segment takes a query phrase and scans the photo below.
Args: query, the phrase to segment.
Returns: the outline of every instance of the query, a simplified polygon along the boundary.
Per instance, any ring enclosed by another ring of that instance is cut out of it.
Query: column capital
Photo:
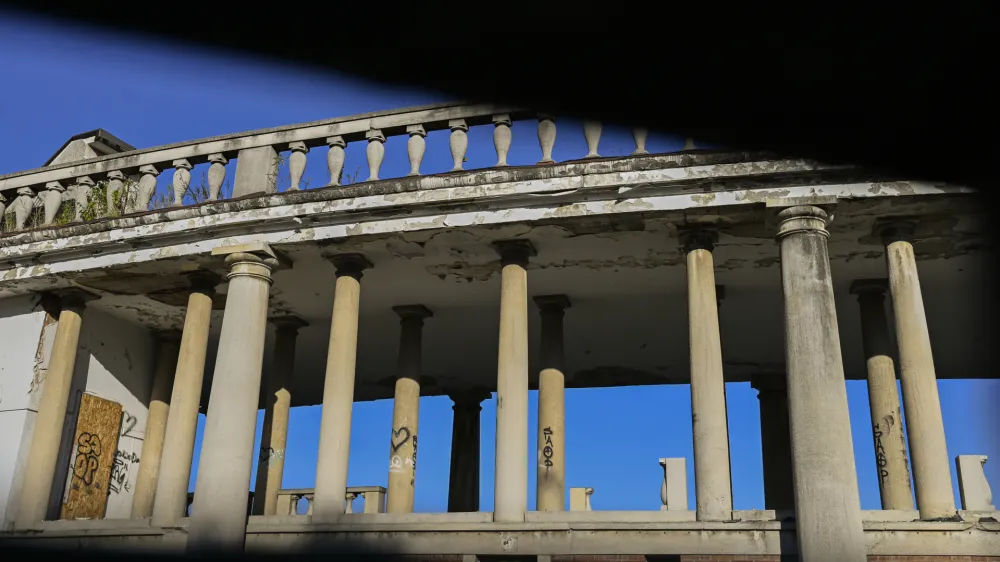
[[[491,392],[483,388],[470,388],[449,392],[448,396],[454,401],[453,410],[475,408],[481,411],[481,403],[491,397]]]
[[[283,255],[271,248],[269,244],[262,242],[250,242],[250,243],[212,248],[211,256],[226,256],[225,261],[231,267],[236,264],[248,262],[257,263],[268,267],[270,271],[290,267],[290,262]]]
[[[83,310],[88,302],[100,298],[100,296],[85,290],[74,287],[58,289],[42,293],[40,303],[44,310],[52,316],[57,318],[63,309],[73,310],[79,313]]]
[[[309,324],[296,315],[283,315],[281,316],[275,316],[268,318],[268,321],[275,325],[279,332],[289,332],[294,335],[297,334],[300,329],[308,326]]]
[[[401,318],[401,322],[416,321],[422,324],[425,318],[433,317],[433,312],[424,305],[416,304],[404,305],[393,306],[392,309]]]
[[[494,249],[500,256],[502,265],[515,264],[526,266],[530,258],[537,255],[537,251],[529,239],[512,239],[510,240],[504,240],[494,241],[492,245]]]
[[[752,389],[758,390],[759,395],[766,393],[787,393],[787,382],[784,374],[761,374],[757,375],[752,375],[750,380]]]
[[[185,276],[192,292],[199,292],[211,296],[216,292],[216,287],[221,281],[220,276],[213,272],[205,270],[199,270],[185,274]]]
[[[833,219],[833,212],[837,203],[837,198],[833,196],[812,196],[775,199],[766,199],[767,217],[768,222],[776,223],[777,229],[776,238],[779,240],[791,234],[806,232],[815,232],[828,237],[826,227]]]
[[[344,275],[360,279],[364,270],[374,267],[372,263],[362,254],[358,253],[350,253],[348,254],[338,254],[330,256],[327,259],[333,264],[336,269],[336,277],[346,276]]]
[[[866,298],[870,298],[883,300],[885,295],[888,290],[888,280],[883,278],[878,279],[857,279],[852,282],[849,289],[850,293],[858,296],[859,300]]]
[[[680,243],[685,253],[689,253],[698,249],[706,250],[710,252],[714,250],[714,246],[718,240],[718,234],[715,230],[702,227],[683,227],[678,229],[678,234]]]
[[[564,310],[572,306],[569,297],[563,294],[556,295],[539,295],[532,298],[542,314],[551,313],[557,313],[562,314]]]
[[[876,219],[873,229],[873,234],[881,239],[882,243],[886,246],[894,242],[901,241],[912,242],[918,222],[914,217],[884,217]]]

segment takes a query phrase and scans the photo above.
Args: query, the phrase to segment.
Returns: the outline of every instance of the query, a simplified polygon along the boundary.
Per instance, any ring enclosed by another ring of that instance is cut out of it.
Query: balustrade
[[[361,487],[346,487],[345,500],[346,498],[344,513],[348,514],[355,513],[353,503],[359,496],[364,503],[363,513],[386,513],[385,507],[386,489],[380,486],[365,486]],[[307,503],[304,515],[313,515],[315,490],[310,488],[302,489],[284,489],[278,491],[277,500],[277,515],[299,515],[299,506],[304,499]]]
[[[310,150],[327,145],[328,187],[341,186],[348,143],[366,141],[367,181],[380,181],[388,137],[407,135],[408,176],[420,176],[429,131],[450,130],[449,141],[453,172],[465,171],[470,128],[492,125],[497,168],[506,166],[512,140],[512,123],[517,120],[536,119],[541,164],[554,164],[553,153],[556,137],[556,124],[554,115],[521,109],[483,105],[441,105],[376,113],[219,137],[115,154],[0,176],[0,212],[6,220],[0,222],[0,232],[11,232],[146,212],[152,209],[219,201],[227,175],[227,165],[236,160],[234,196],[275,193],[277,177],[263,177],[278,173],[278,161],[271,163],[266,160],[287,152],[288,191],[301,191]],[[602,129],[601,122],[587,120],[582,125],[588,151],[584,158],[597,158]],[[646,155],[646,129],[637,128],[633,132],[636,148],[632,155]],[[164,194],[156,197],[158,176],[171,168],[170,185]],[[204,177],[204,184],[191,185],[193,177]],[[207,164],[203,174],[194,170]]]

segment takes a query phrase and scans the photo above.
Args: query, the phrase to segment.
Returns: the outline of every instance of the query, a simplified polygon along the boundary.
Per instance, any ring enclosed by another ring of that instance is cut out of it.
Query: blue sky
[[[138,148],[254,129],[449,100],[435,93],[387,87],[292,66],[132,38],[118,32],[69,28],[0,14],[0,174],[40,166],[73,134],[101,127]],[[688,386],[671,386],[568,390],[566,395],[567,429],[567,485],[594,487],[594,509],[658,510],[661,473],[658,457],[687,457],[690,504],[694,506],[690,398]],[[988,454],[987,475],[995,487],[1000,485],[1000,450],[996,437],[995,409],[988,398],[1000,395],[1000,381],[947,380],[939,384],[951,460],[958,454]],[[727,385],[735,508],[763,508],[758,401],[748,383]],[[420,465],[416,486],[416,511],[446,511],[452,404],[447,397],[422,398],[420,410]],[[386,400],[355,405],[353,420],[349,485],[387,485],[387,439],[393,403]],[[311,487],[315,480],[319,419],[319,406],[292,409],[283,487]],[[847,382],[862,508],[880,508],[865,382]],[[494,401],[482,404],[481,509],[491,511],[495,428]],[[514,142],[509,159],[511,164],[530,164],[541,158],[533,122],[517,122],[513,128]],[[587,150],[578,121],[559,119],[555,160],[580,158]],[[495,164],[490,126],[471,129],[467,169]],[[443,172],[452,168],[446,131],[429,134],[423,172]],[[398,177],[409,171],[403,136],[388,140],[381,177]],[[628,154],[633,148],[628,129],[606,127],[599,152],[604,155]],[[325,149],[313,149],[303,181],[313,188],[327,184]],[[344,174],[367,177],[363,143],[350,144]],[[682,138],[651,134],[646,147],[652,152],[680,149]],[[536,427],[537,399],[531,392],[530,427]],[[529,508],[534,506],[534,466],[530,467]],[[170,184],[170,172],[159,176],[161,191]],[[286,170],[279,179],[279,190],[288,182]],[[192,172],[197,184],[205,165]]]

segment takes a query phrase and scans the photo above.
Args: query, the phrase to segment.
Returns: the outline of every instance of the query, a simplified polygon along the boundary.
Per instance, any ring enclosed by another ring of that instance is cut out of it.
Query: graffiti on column
[[[878,469],[878,475],[880,487],[884,486],[885,480],[889,473],[886,469],[887,461],[882,441],[883,432],[879,429],[878,422],[873,425],[873,434],[875,442],[876,462]]]
[[[544,458],[543,463],[547,472],[553,465],[552,459],[554,454],[552,437],[553,433],[552,429],[548,427],[543,428],[544,445],[542,452]]]
[[[407,426],[401,426],[398,430],[394,430],[390,441],[392,452],[393,453],[390,462],[390,472],[401,472],[403,464],[409,467],[415,467],[416,449],[416,438]],[[413,440],[413,453],[404,460],[397,454],[402,447],[411,440],[411,436]]]
[[[259,454],[259,466],[267,466],[272,460],[284,458],[284,449],[276,449],[261,447]]]

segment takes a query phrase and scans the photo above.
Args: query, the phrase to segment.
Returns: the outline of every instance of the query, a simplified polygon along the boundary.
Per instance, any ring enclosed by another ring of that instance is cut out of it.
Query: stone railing
[[[497,157],[496,167],[506,166],[512,140],[511,125],[515,120],[538,119],[537,134],[542,157],[538,164],[553,163],[552,153],[557,133],[553,115],[511,107],[489,105],[443,104],[373,113],[222,136],[118,153],[0,176],[0,231],[9,232],[146,212],[156,208],[201,204],[225,198],[222,189],[231,161],[236,163],[230,198],[276,193],[279,162],[286,158],[290,180],[287,190],[299,191],[311,148],[329,146],[326,161],[329,173],[328,188],[342,185],[346,145],[365,141],[369,181],[377,181],[385,154],[386,138],[406,135],[410,171],[408,176],[419,176],[428,131],[450,130],[449,144],[454,172],[462,171],[469,143],[467,133],[471,126],[493,126],[493,142]],[[597,158],[602,124],[584,121],[583,132],[589,150],[582,158]],[[158,176],[173,169],[169,193],[154,202]],[[635,155],[646,154],[646,129],[634,128]],[[205,176],[207,185],[192,186],[192,174]]]
[[[361,497],[364,502],[363,513],[385,513],[385,504],[386,488],[378,486],[364,486],[362,487],[347,487],[345,513],[354,513],[353,504],[355,499]],[[277,498],[277,515],[295,515],[299,513],[300,502],[304,500],[308,503],[305,514],[311,515],[313,511],[314,488],[305,489],[283,489],[278,491]]]

